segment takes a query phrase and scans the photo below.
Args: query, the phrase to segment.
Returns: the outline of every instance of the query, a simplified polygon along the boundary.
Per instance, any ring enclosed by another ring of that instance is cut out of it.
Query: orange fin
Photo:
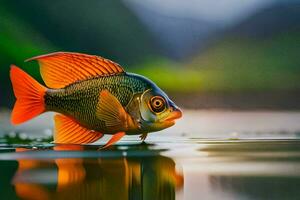
[[[53,147],[54,152],[55,151],[82,151],[84,150],[84,146],[77,144],[59,144]]]
[[[47,200],[50,199],[50,194],[47,189],[39,184],[35,184],[35,183],[28,184],[21,180],[21,181],[14,183],[14,186],[16,194],[20,199],[34,199],[32,195],[33,194],[35,194],[38,198],[39,199]]]
[[[59,159],[55,159],[55,163],[56,163],[58,169],[57,182],[57,191],[60,191],[64,189],[68,186],[77,184],[81,182],[85,179],[86,175],[86,171],[83,165],[83,159],[79,158],[63,158]]]
[[[14,106],[11,117],[11,123],[16,125],[22,123],[35,117],[44,112],[45,110],[44,96],[47,88],[43,86],[31,77],[25,72],[19,68],[14,65],[11,65],[10,76],[13,88],[14,93],[17,100]]]
[[[94,142],[100,138],[103,137],[103,134],[96,131],[90,130],[81,126],[74,120],[64,115],[56,114],[54,117],[55,122],[55,126],[54,143],[67,144],[83,144],[90,143]]]
[[[118,64],[110,60],[97,56],[78,53],[62,52],[58,52],[45,55],[35,57],[25,60],[27,61],[38,60],[40,67],[40,71],[43,79],[47,86],[51,88],[62,88],[66,86],[79,80],[85,80],[85,79],[97,76],[105,76],[122,73],[124,72],[123,68]]]
[[[99,97],[100,98],[99,102],[97,106],[96,115],[99,119],[105,122],[106,127],[113,131],[115,130],[118,131],[125,131],[131,126],[133,126],[133,122],[131,117],[125,110],[121,104],[115,96],[111,94],[108,90],[102,90]]]
[[[108,142],[102,147],[99,149],[103,149],[108,147],[114,144],[120,140],[125,134],[125,132],[119,132],[115,134],[114,134]]]

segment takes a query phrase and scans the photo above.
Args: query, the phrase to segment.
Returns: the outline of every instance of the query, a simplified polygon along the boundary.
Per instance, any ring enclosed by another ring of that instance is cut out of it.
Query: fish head
[[[175,105],[175,104],[162,90],[157,87],[154,87],[143,92],[140,97],[139,105],[139,109],[142,125],[142,127],[148,131],[158,131],[169,127],[175,125],[175,120],[181,118],[182,112],[179,107]]]

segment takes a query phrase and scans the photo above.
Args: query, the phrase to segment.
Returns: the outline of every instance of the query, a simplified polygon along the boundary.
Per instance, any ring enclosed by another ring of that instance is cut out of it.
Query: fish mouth
[[[155,123],[156,129],[156,130],[160,130],[173,126],[175,124],[175,120],[181,118],[182,116],[182,112],[178,107],[174,107],[170,114],[165,118],[163,119],[159,122]]]
[[[165,118],[164,121],[167,122],[173,122],[177,119],[181,118],[182,116],[182,112],[179,108],[175,108],[170,114],[170,115]]]

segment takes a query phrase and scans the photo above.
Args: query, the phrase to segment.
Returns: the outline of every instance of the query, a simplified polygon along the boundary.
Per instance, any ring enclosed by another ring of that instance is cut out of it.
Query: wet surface
[[[300,193],[300,133],[300,112],[224,112],[214,111],[198,112],[186,111],[183,119],[173,127],[162,132],[150,134],[145,143],[141,143],[137,137],[126,137],[115,146],[104,150],[99,149],[105,141],[100,141],[90,145],[55,145],[51,143],[51,116],[45,116],[19,127],[13,128],[6,125],[4,120],[0,125],[3,132],[0,132],[0,185],[1,199],[169,199],[294,199],[299,199]]]
[[[148,144],[128,145],[124,144],[100,151],[98,145],[34,145],[2,145],[0,151],[1,193],[4,199],[119,199],[199,199],[200,196],[204,199],[297,199],[300,194],[299,186],[300,182],[300,140],[294,139],[285,140],[281,139],[273,140],[214,140],[177,138],[171,143],[167,137],[159,141],[149,140]]]

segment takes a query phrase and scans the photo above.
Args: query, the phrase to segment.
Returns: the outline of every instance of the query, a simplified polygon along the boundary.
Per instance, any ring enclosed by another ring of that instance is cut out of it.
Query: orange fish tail
[[[44,96],[47,88],[43,86],[22,70],[14,65],[11,65],[10,76],[13,88],[14,93],[16,98],[17,99],[13,109],[11,119],[11,123],[15,125],[22,123],[35,117],[44,112],[45,110]]]

